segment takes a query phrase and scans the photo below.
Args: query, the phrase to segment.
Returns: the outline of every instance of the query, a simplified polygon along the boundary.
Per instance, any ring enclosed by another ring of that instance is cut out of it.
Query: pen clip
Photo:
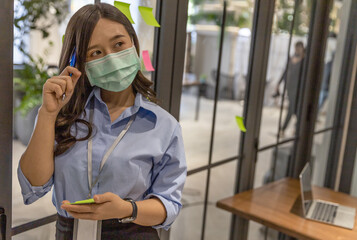
[[[72,67],[74,67],[76,63],[76,47],[74,47],[71,54],[69,62],[69,65]],[[64,101],[66,96],[66,95],[64,92],[62,96],[62,101]],[[69,76],[72,76],[72,73],[70,73]]]
[[[74,47],[72,51],[69,63],[71,67],[74,67],[76,63],[76,47]],[[72,76],[72,74],[69,75]]]

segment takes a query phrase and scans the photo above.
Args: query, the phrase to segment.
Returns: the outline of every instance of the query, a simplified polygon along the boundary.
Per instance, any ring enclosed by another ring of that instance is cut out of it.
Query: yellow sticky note
[[[160,25],[156,20],[152,12],[153,8],[147,7],[139,6],[139,12],[140,12],[143,19],[144,19],[145,23],[151,26],[158,27],[160,27]]]
[[[62,38],[62,42],[63,44],[64,40],[65,35],[63,35]]]
[[[133,25],[134,23],[134,22],[131,16],[130,9],[129,10],[130,4],[122,2],[116,1],[114,1],[114,6],[120,10],[129,20]]]
[[[92,198],[90,199],[89,199],[78,201],[71,203],[70,202],[71,205],[84,204],[90,204],[95,203],[94,199]]]
[[[246,132],[246,129],[244,125],[243,118],[243,117],[236,116],[236,121],[238,126],[242,132]]]

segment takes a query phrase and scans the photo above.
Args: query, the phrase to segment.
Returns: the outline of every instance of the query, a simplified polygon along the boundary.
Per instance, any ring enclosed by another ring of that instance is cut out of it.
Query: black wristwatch
[[[125,218],[121,219],[118,219],[119,223],[129,223],[135,220],[137,216],[137,206],[134,200],[130,198],[124,198],[123,200],[127,201],[131,203],[133,208],[132,215],[133,216]]]

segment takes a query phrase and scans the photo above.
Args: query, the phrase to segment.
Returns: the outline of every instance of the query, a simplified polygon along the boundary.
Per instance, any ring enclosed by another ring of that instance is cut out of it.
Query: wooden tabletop
[[[255,221],[259,223],[299,239],[348,240],[357,240],[357,215],[355,221],[354,230],[347,229],[305,219],[302,217],[299,180],[290,178],[287,178],[265,185],[259,188],[244,192],[217,202],[217,207],[224,209],[246,219]],[[336,192],[330,189],[313,186],[314,198],[340,203],[340,204],[357,208],[357,198],[343,193]]]

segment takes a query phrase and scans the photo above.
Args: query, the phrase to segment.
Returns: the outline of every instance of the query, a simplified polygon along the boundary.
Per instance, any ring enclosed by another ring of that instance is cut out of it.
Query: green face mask
[[[105,89],[109,91],[119,92],[124,90],[131,85],[138,71],[141,67],[140,60],[136,51],[134,46],[116,53],[112,53],[107,55],[102,58],[98,59],[85,63],[85,70],[90,83],[93,87],[95,85],[101,88]]]

